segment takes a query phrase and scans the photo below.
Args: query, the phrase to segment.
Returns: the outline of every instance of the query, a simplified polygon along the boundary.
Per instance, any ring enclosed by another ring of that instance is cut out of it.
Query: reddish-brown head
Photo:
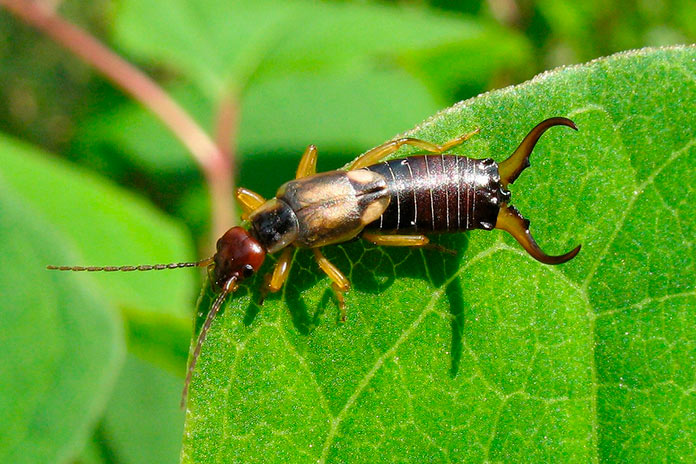
[[[260,268],[265,258],[266,252],[259,242],[249,234],[249,232],[241,227],[233,227],[226,232],[217,242],[217,250],[213,258],[215,264],[214,273],[215,284],[221,288],[231,277],[236,277],[236,281],[240,281],[250,276]]]

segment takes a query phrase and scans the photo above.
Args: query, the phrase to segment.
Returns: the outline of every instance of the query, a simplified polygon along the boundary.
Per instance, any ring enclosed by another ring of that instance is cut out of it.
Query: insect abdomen
[[[391,197],[389,205],[380,218],[365,227],[395,233],[438,233],[482,228],[489,230],[495,226],[500,205],[509,199],[509,192],[502,188],[497,164],[491,159],[482,160],[453,155],[422,155],[388,161],[364,168],[382,175],[386,180]]]

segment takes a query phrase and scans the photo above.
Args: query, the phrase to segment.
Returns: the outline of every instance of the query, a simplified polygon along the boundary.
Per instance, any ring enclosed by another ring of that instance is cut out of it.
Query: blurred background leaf
[[[75,279],[45,271],[45,263],[73,259],[77,256],[59,231],[36,209],[11,190],[4,172],[0,172],[0,240],[3,246],[0,256],[0,287],[2,291],[0,302],[0,339],[3,349],[3,358],[0,364],[0,420],[4,425],[0,430],[0,461],[17,463],[64,462],[80,452],[107,400],[123,357],[124,344],[121,326],[108,299],[98,293],[92,285],[80,276]],[[0,154],[9,147],[2,140]]]
[[[116,37],[119,43],[139,57],[165,63],[191,78],[205,93],[214,98],[223,93],[244,88],[257,80],[285,78],[290,74],[319,74],[325,71],[353,71],[364,68],[393,67],[400,59],[414,53],[423,54],[437,53],[442,47],[455,48],[464,54],[496,35],[496,41],[488,44],[492,49],[503,48],[516,39],[518,45],[525,45],[521,38],[492,23],[418,8],[396,8],[378,4],[321,3],[297,0],[285,2],[272,0],[227,2],[216,0],[194,2],[181,0],[167,3],[167,9],[157,2],[124,1],[116,25]]]
[[[3,138],[0,154],[0,170],[9,185],[18,192],[76,244],[82,254],[81,261],[92,263],[130,263],[144,259],[150,262],[167,262],[174,257],[184,260],[193,258],[190,239],[175,221],[163,215],[132,193],[110,185],[90,172],[37,152],[22,144]],[[193,298],[195,282],[191,275],[184,273],[151,273],[144,279],[134,279],[128,274],[95,274],[90,277],[98,282],[116,306],[139,309],[143,311],[167,313],[185,318],[191,313],[187,302]]]
[[[294,172],[300,152],[311,142],[320,146],[319,170],[336,168],[359,153],[411,127],[455,101],[523,80],[551,67],[579,62],[624,49],[695,41],[696,21],[691,0],[668,0],[661,2],[603,2],[475,0],[467,2],[440,0],[372,2],[246,1],[197,1],[69,0],[53,3],[62,15],[82,26],[158,80],[206,128],[213,132],[221,102],[233,98],[240,108],[236,138],[237,182],[269,196]],[[6,187],[1,193],[27,217],[35,216],[65,252],[65,263],[125,264],[192,259],[210,253],[210,208],[205,180],[180,144],[157,120],[74,57],[0,8],[0,130],[52,152],[50,156],[3,136],[0,168]],[[99,380],[94,380],[94,407],[56,438],[54,449],[68,450],[48,462],[79,460],[83,462],[172,462],[181,438],[182,416],[177,414],[174,375],[183,373],[198,274],[190,270],[163,275],[64,277],[74,283],[60,286],[81,295],[103,295],[88,306],[99,315],[109,306],[120,323],[129,354],[123,371],[117,355]],[[28,234],[0,244],[0,258],[13,263],[30,248]],[[13,275],[32,276],[32,284],[55,278],[13,265]],[[26,296],[12,302],[14,310],[33,315],[35,301]],[[170,398],[143,405],[132,391],[149,386],[143,397]],[[25,323],[14,336],[28,337],[49,329],[43,325],[33,333]],[[38,385],[50,382],[50,373],[34,374]],[[118,377],[112,401],[103,400]],[[45,340],[66,344],[65,334]],[[25,230],[24,222],[14,222],[10,230]],[[151,440],[162,452],[147,447],[143,440]],[[509,108],[499,107],[495,113],[508,114]],[[163,433],[145,438],[156,427]],[[124,188],[117,190],[104,176]]]
[[[120,419],[130,418],[130,424],[162,420],[157,430],[169,439],[169,446],[158,446],[157,450],[169,455],[169,460],[177,456],[181,430],[167,420],[173,418],[180,423],[182,417],[175,400],[180,382],[170,377],[181,374],[187,354],[187,341],[190,330],[190,305],[196,284],[191,272],[174,273],[169,280],[166,274],[148,273],[144,280],[127,274],[76,276],[45,271],[46,264],[87,263],[167,262],[192,256],[190,241],[172,219],[166,218],[133,194],[112,185],[91,173],[3,136],[0,140],[0,177],[3,187],[1,198],[9,203],[2,215],[8,236],[3,242],[4,269],[9,273],[1,288],[13,290],[3,302],[3,322],[17,324],[3,328],[8,356],[6,379],[19,378],[33,387],[11,384],[2,396],[9,404],[2,415],[3,421],[23,428],[22,448],[17,448],[13,428],[8,427],[3,456],[13,462],[61,462],[76,455],[85,443],[86,435],[95,424],[111,390],[120,365],[108,350],[116,351],[118,362],[126,340],[132,350],[154,365],[135,373],[128,369],[121,373],[102,428],[95,430],[115,433],[101,437],[96,452],[112,449],[128,457],[131,450],[146,449],[128,423],[114,424]],[[163,402],[141,400],[147,407],[124,407],[124,401],[136,401],[129,391],[150,384],[149,393]],[[17,276],[17,265],[31,267],[24,274],[26,288],[11,283],[8,276]],[[85,302],[77,298],[83,293],[92,294],[96,284],[104,301]],[[40,219],[51,226],[40,226],[46,237],[32,236],[32,223]],[[32,420],[31,409],[44,408],[41,418],[33,418],[35,423],[23,424],[22,420]],[[104,327],[104,310],[99,307],[108,303],[111,327]],[[14,215],[11,202],[15,195],[23,202],[16,208],[21,219]],[[28,248],[34,253],[47,247],[52,252],[29,259]],[[27,299],[29,285],[40,290],[33,292],[37,301]],[[61,432],[32,437],[43,428]],[[38,360],[31,364],[25,350],[30,350]],[[40,324],[42,311],[48,311],[46,323]],[[12,253],[25,253],[24,258],[12,257]],[[33,404],[50,401],[53,406]],[[122,435],[130,433],[131,441],[125,440]],[[100,401],[93,406],[90,396]],[[66,407],[75,410],[69,414],[64,411]],[[74,250],[70,255],[60,250]]]
[[[183,414],[176,400],[181,393],[181,377],[164,371],[143,360],[131,355],[127,359],[106,409],[101,423],[97,430],[98,436],[101,440],[100,446],[107,456],[107,462],[112,461],[131,464],[167,462],[177,462],[180,451],[180,438],[183,432],[182,424]],[[104,443],[108,443],[108,448],[104,448]]]

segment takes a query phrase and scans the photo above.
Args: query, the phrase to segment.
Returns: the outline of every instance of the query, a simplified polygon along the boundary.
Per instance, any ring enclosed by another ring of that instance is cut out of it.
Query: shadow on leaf
[[[431,284],[434,290],[446,286],[445,292],[451,317],[451,376],[456,377],[462,353],[462,340],[465,318],[461,277],[456,276],[461,264],[461,258],[470,244],[465,233],[449,235],[435,236],[434,242],[456,251],[456,256],[434,250],[423,250],[395,247],[379,247],[357,240],[340,245],[327,247],[322,250],[329,259],[349,276],[354,289],[362,293],[380,295],[392,286],[397,279],[406,278],[421,279]],[[319,269],[310,252],[299,248],[294,257],[286,287],[281,292],[266,295],[266,302],[284,298],[295,329],[302,335],[309,335],[323,322],[332,321],[340,326],[340,312],[328,280]],[[244,313],[243,324],[248,327],[252,325],[263,308],[258,302],[261,294],[260,289],[264,281],[264,274],[272,271],[274,262],[273,256],[258,275],[246,282],[232,298],[239,298],[241,292],[249,292],[251,297]],[[197,316],[196,331],[197,333],[214,299],[213,291],[209,287],[202,294],[198,304],[199,312]],[[326,285],[316,306],[308,305],[304,293],[317,285]],[[346,309],[350,319],[352,310],[348,302]],[[225,313],[226,303],[220,310],[219,317]],[[323,315],[328,311],[335,316],[327,318]]]

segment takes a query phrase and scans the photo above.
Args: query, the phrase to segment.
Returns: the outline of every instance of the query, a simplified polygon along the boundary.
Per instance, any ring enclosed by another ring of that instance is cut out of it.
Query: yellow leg
[[[332,283],[331,287],[337,300],[339,308],[341,315],[341,322],[345,322],[347,318],[345,307],[345,303],[344,292],[336,283]]]
[[[332,288],[336,296],[341,314],[341,320],[345,321],[346,317],[345,306],[343,294],[350,289],[350,283],[340,270],[329,261],[321,252],[318,248],[314,248],[313,250],[315,258],[322,271],[326,273],[328,277],[332,280]]]
[[[423,235],[384,235],[375,233],[363,232],[362,238],[378,246],[396,246],[421,247],[429,244],[429,239]]]
[[[275,265],[272,273],[265,276],[264,283],[261,289],[261,294],[259,304],[261,305],[269,292],[273,293],[277,292],[281,289],[288,277],[293,253],[293,247],[286,247]]]
[[[443,153],[455,146],[459,145],[473,136],[478,133],[480,129],[477,129],[469,133],[455,138],[440,145],[414,138],[403,138],[387,142],[370,150],[354,161],[348,170],[355,170],[377,163],[403,146],[408,145],[414,146],[435,154]]]
[[[456,251],[441,246],[437,244],[432,244],[426,236],[422,235],[393,235],[364,232],[362,238],[376,245],[381,246],[410,247],[421,247],[428,248],[456,255]]]
[[[269,292],[275,293],[281,289],[288,277],[292,258],[294,249],[291,247],[286,247],[275,266],[270,280],[268,286]]]
[[[242,219],[247,219],[249,214],[265,203],[266,200],[260,195],[250,190],[243,187],[237,188],[236,195],[237,199],[243,210]]]
[[[304,153],[298,166],[296,174],[296,179],[306,177],[312,175],[316,173],[317,149],[315,145],[309,145],[306,149]]]

